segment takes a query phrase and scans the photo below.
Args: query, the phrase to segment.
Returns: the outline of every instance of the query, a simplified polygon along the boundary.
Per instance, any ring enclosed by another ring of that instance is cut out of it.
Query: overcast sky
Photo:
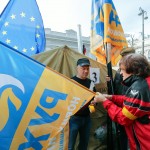
[[[91,6],[91,0],[37,0],[43,19],[45,28],[46,27],[51,28],[51,30],[61,32],[65,32],[65,30],[70,29],[77,31],[77,24],[81,24],[82,35],[86,36],[90,36],[90,32]],[[113,0],[115,6],[122,25],[125,33],[131,33],[133,34],[138,33],[142,31],[142,17],[138,15],[139,11],[139,7],[141,7],[146,11],[149,18],[144,22],[145,24],[145,34],[150,34],[150,0]],[[9,0],[0,0],[0,12],[1,12],[8,1]]]

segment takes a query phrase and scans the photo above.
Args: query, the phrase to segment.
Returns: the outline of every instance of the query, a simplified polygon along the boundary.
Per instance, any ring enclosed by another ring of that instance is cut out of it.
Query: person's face
[[[127,73],[124,65],[120,65],[120,74],[122,75],[123,79],[124,80],[128,78],[128,77],[132,75],[133,74],[129,74]]]
[[[89,73],[89,66],[77,66],[77,77],[81,79],[86,79]]]

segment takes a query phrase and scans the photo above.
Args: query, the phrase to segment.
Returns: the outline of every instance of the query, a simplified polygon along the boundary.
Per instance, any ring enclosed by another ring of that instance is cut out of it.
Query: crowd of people
[[[113,81],[114,89],[114,94],[110,95],[97,92],[94,86],[92,81],[88,78],[90,62],[87,58],[82,58],[77,61],[77,74],[72,79],[76,81],[86,87],[96,92],[94,99],[89,103],[80,109],[75,115],[71,116],[69,123],[70,130],[69,137],[69,143],[68,150],[72,150],[74,149],[77,137],[79,134],[79,139],[78,150],[87,150],[89,139],[91,125],[90,116],[90,112],[88,106],[91,102],[94,106],[97,103],[102,103],[103,107],[107,110],[108,114],[112,121],[116,122],[118,125],[118,132],[120,133],[119,137],[120,145],[120,150],[148,150],[150,146],[149,142],[150,140],[150,64],[146,58],[146,57],[140,54],[136,54],[134,48],[127,48],[122,50],[121,54],[122,58],[119,62],[119,69],[117,72]]]

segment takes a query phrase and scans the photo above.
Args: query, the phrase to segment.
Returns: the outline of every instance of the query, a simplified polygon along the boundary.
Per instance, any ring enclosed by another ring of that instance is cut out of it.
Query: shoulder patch
[[[129,92],[134,96],[138,94],[139,92],[140,91],[132,90]]]

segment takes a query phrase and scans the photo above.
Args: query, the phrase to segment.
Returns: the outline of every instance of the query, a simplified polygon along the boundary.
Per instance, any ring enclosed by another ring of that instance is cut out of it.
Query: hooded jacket
[[[130,146],[130,150],[148,150],[150,147],[150,96],[150,77],[144,78],[137,76],[133,75],[129,77],[122,83],[125,85],[129,87],[125,94],[126,95],[114,95],[112,96],[112,100],[107,100],[103,102],[103,106],[107,109],[109,115],[112,120],[119,123],[120,124],[125,126],[125,128],[129,141]]]

